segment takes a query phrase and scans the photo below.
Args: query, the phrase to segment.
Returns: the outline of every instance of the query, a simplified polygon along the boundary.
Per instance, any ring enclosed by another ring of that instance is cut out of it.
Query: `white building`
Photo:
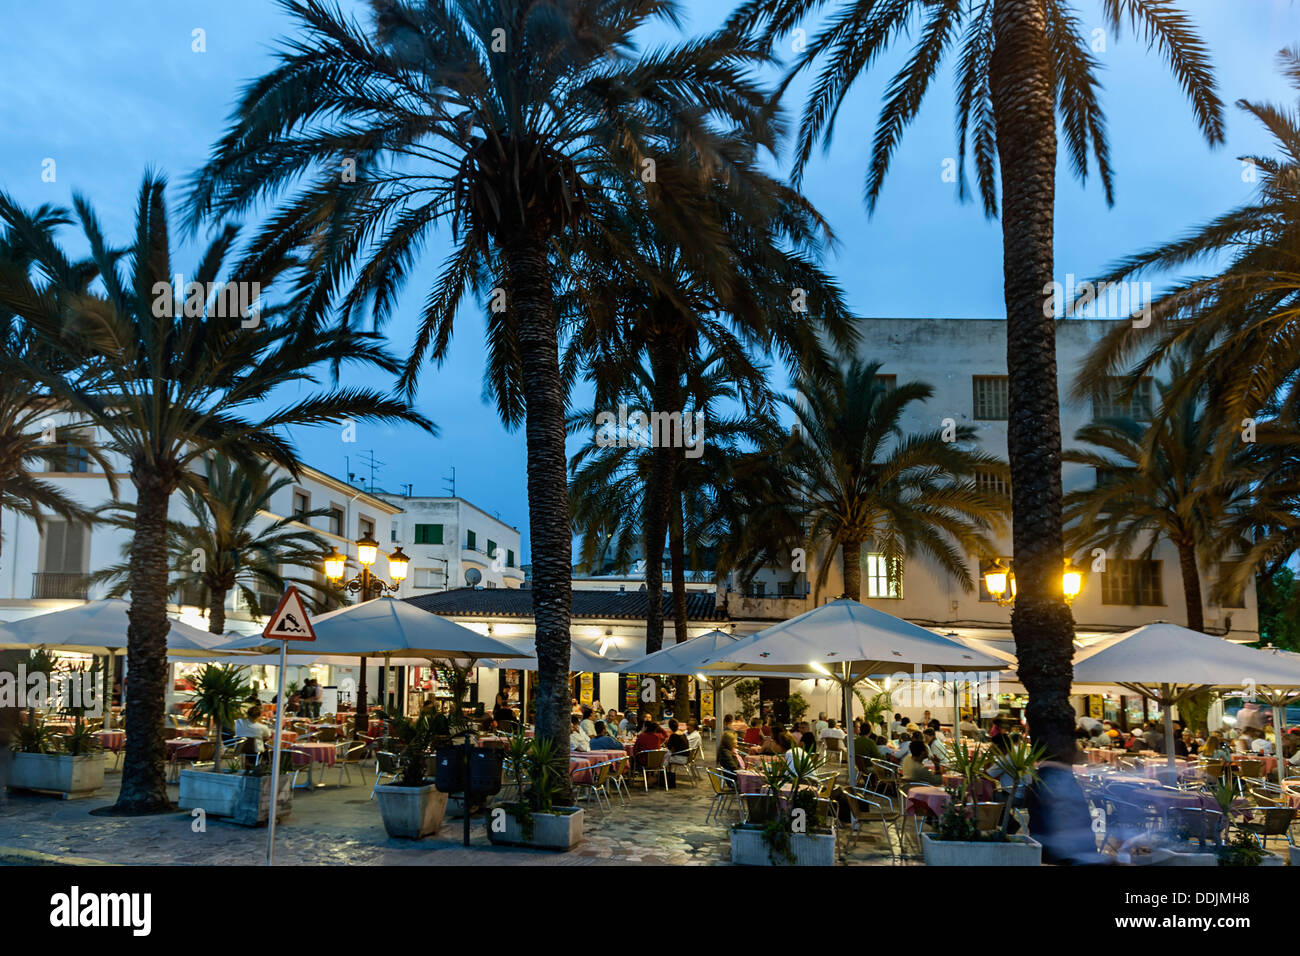
[[[525,577],[521,565],[521,536],[519,530],[459,497],[406,496],[377,491],[375,495],[399,511],[391,517],[387,534],[378,539],[392,547],[400,546],[410,558],[408,576],[399,593],[403,598],[468,586],[491,588],[519,588]]]

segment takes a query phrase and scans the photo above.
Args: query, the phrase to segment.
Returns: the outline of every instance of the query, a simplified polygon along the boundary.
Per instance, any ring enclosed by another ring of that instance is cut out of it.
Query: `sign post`
[[[291,640],[314,641],[315,637],[308,614],[296,587],[290,586],[284,594],[264,630],[263,637],[281,642],[278,672],[278,685],[271,774],[271,804],[268,823],[267,866],[273,865],[275,831],[278,811],[278,784],[282,751],[283,716],[286,707],[285,684],[287,642]]]

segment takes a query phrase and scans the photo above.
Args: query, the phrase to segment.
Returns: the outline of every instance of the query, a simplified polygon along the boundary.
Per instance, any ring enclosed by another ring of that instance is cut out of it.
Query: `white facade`
[[[931,400],[911,404],[900,423],[906,432],[941,430],[947,420],[976,429],[983,450],[1007,459],[1007,423],[1005,417],[1006,328],[1004,320],[923,319],[865,319],[859,359],[882,363],[878,375],[896,376],[897,383],[920,381],[935,388]],[[918,558],[906,564],[895,597],[887,575],[872,580],[869,555],[864,552],[862,601],[887,612],[932,627],[982,639],[1010,640],[1010,611],[979,592],[980,568],[976,556],[969,556],[969,571],[978,584],[974,592],[965,592],[960,584],[925,560]],[[1186,609],[1176,549],[1162,541],[1151,558],[1159,563],[1139,605],[1107,601],[1115,597],[1114,583],[1107,589],[1102,575],[1085,565],[1082,590],[1073,605],[1077,636],[1084,639],[1162,619],[1185,625]],[[1069,397],[1075,374],[1087,354],[1111,326],[1110,320],[1071,319],[1057,322],[1057,350],[1062,442],[1065,449],[1086,447],[1074,440],[1075,433],[1094,418],[1093,400],[1076,401]],[[838,555],[823,588],[802,600],[797,597],[817,575],[810,556],[808,575],[765,573],[765,598],[727,594],[728,609],[734,619],[752,616],[784,618],[841,595],[843,578]],[[1205,603],[1205,629],[1238,641],[1254,641],[1258,635],[1257,606],[1253,581],[1235,609]],[[1066,462],[1062,471],[1064,492],[1092,486],[1097,479],[1094,469]],[[1207,602],[1215,570],[1202,568],[1202,599]],[[999,543],[1004,562],[1012,555],[1009,532]],[[772,598],[782,584],[794,590],[795,598]]]
[[[408,575],[399,593],[402,598],[471,585],[488,588],[519,588],[525,580],[521,565],[521,536],[519,530],[458,497],[407,496],[378,492],[376,496],[398,510],[377,537],[384,547],[401,547],[410,558]]]

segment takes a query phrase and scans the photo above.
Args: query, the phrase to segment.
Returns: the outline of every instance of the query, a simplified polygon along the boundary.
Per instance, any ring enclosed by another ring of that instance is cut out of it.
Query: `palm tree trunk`
[[[516,317],[523,389],[526,400],[526,432],[530,535],[533,572],[532,592],[538,671],[536,703],[536,734],[552,741],[557,751],[557,769],[563,766],[564,798],[568,797],[567,755],[569,750],[570,706],[569,688],[571,592],[571,536],[565,450],[565,393],[559,367],[558,334],[545,237],[522,229],[504,248],[508,302]]]
[[[673,618],[676,644],[688,641],[687,595],[685,577],[685,551],[683,517],[683,500],[680,490],[675,490],[670,503],[669,541],[671,566]],[[675,711],[680,720],[690,718],[689,693],[690,678],[686,675],[677,675],[675,688],[677,704]]]
[[[1045,745],[1049,754],[1063,757],[1071,753],[1074,713],[1069,702],[1072,667],[1073,620],[1062,591],[1061,449],[1054,316],[1044,313],[1044,292],[1053,282],[1054,201],[1056,142],[1052,65],[1046,37],[1045,0],[995,0],[993,19],[995,46],[991,64],[991,92],[996,124],[1001,187],[1009,396],[1008,447],[1012,483],[1013,551],[1018,590],[1012,618],[1021,678],[1030,696],[1026,715],[1035,742]]]
[[[844,583],[844,596],[856,601],[861,599],[861,541],[841,541]]]
[[[160,473],[156,466],[134,462],[131,475],[137,490],[136,520],[130,555],[129,579],[131,599],[127,637],[129,676],[126,693],[126,749],[123,763],[121,789],[114,809],[126,813],[151,813],[171,810],[165,779],[165,748],[162,737],[167,673],[166,636],[170,627],[167,615],[168,581],[167,517],[170,497],[176,486],[173,472]]]
[[[226,621],[225,603],[228,591],[224,589],[219,590],[212,587],[210,591],[209,606],[209,633],[223,634]]]
[[[1204,617],[1200,577],[1194,545],[1175,541],[1179,556],[1179,562],[1184,592],[1188,628],[1197,631],[1204,631]]]
[[[662,649],[664,620],[662,603],[663,591],[663,546],[669,518],[669,506],[673,496],[674,450],[655,438],[663,437],[652,427],[651,469],[647,477],[645,504],[643,547],[645,564],[647,602],[646,654]],[[649,352],[653,381],[653,407],[650,414],[669,414],[675,410],[678,379],[676,344],[670,335],[659,334],[651,341]]]

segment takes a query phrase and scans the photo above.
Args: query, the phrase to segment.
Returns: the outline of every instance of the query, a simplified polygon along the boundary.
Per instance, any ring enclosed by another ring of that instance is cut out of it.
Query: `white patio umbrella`
[[[846,735],[848,739],[850,780],[855,770],[850,695],[855,684],[874,675],[888,674],[905,665],[947,672],[966,670],[1001,670],[1005,662],[909,622],[850,599],[840,598],[743,639],[730,647],[720,648],[701,668],[706,675],[712,669],[751,672],[795,671],[805,675],[829,676],[841,684]]]
[[[617,672],[617,666],[622,662],[612,657],[601,656],[588,650],[575,641],[571,641],[569,670],[571,675],[575,673],[598,673]],[[497,669],[513,669],[532,672],[538,671],[538,662],[534,643],[530,641],[526,644],[521,643],[517,648],[524,656],[510,659],[492,659],[479,661],[479,666]],[[520,702],[521,710],[521,718],[525,723],[527,718],[528,691],[527,680],[522,682]]]
[[[722,690],[750,675],[744,670],[729,671],[714,669],[704,674],[704,667],[723,651],[732,647],[747,638],[715,629],[687,641],[676,643],[638,659],[623,663],[617,672],[625,674],[649,674],[694,675],[698,678],[707,678],[713,688],[715,701],[719,700]],[[792,671],[784,673],[769,673],[765,676],[801,679],[807,675],[801,671]],[[715,711],[715,726],[719,723],[721,715]],[[717,730],[718,739],[724,727]]]
[[[1192,695],[1215,688],[1252,692],[1257,696],[1269,697],[1300,688],[1300,664],[1265,651],[1251,648],[1166,622],[1155,622],[1101,641],[1078,654],[1074,663],[1074,683],[1079,684],[1107,683],[1120,685],[1160,704],[1163,709],[1169,770],[1175,771],[1171,706]]]
[[[107,660],[106,681],[111,694],[115,657],[126,655],[130,602],[119,599],[102,599],[59,611],[48,612],[5,624],[0,629],[0,648],[44,648],[49,650],[106,655]],[[167,634],[167,656],[174,658],[207,659],[214,656],[214,650],[227,640],[226,636],[209,632],[173,619]],[[113,726],[111,705],[105,712],[105,728]]]

